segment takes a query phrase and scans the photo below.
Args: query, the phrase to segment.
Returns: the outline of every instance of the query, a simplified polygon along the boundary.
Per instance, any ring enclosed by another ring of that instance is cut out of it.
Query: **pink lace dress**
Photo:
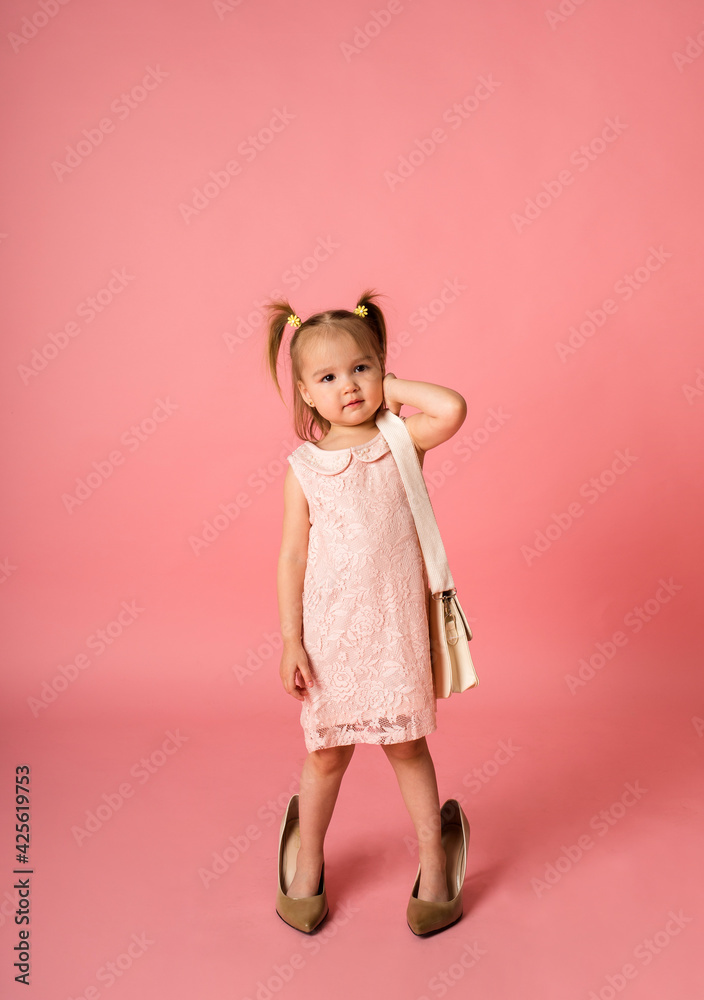
[[[428,632],[429,590],[425,565],[403,483],[388,443],[380,432],[367,443],[330,452],[305,441],[287,457],[307,499],[311,524],[303,593],[303,644],[315,681],[301,705],[301,720],[307,751],[356,743],[391,744],[415,739],[436,730],[436,704],[432,681]]]

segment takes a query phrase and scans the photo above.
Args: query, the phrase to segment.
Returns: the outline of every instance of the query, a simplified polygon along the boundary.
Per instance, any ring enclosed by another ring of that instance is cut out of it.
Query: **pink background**
[[[2,995],[26,995],[14,981],[13,768],[28,763],[32,774],[32,986],[42,998],[346,996],[423,997],[459,989],[483,998],[700,997],[701,891],[703,705],[701,679],[701,427],[704,414],[704,353],[701,340],[704,9],[696,2],[485,3],[291,4],[281,0],[96,4],[13,0],[0,11],[5,150],[1,250],[6,281],[1,401],[6,435],[0,599],[4,621],[0,909]],[[305,755],[297,706],[280,687],[276,576],[286,455],[300,443],[264,369],[261,303],[278,289],[300,314],[353,305],[369,284],[384,292],[394,373],[458,389],[469,405],[458,436],[428,454],[424,468],[460,596],[472,622],[480,689],[439,704],[439,730],[429,738],[443,798],[460,796],[472,829],[463,921],[434,939],[416,940],[404,920],[416,866],[410,821],[381,750],[361,745],[345,778],[325,850],[331,913],[325,933],[304,939],[273,912],[279,823]],[[92,472],[84,502],[66,501]],[[194,551],[209,522],[212,540]],[[221,871],[205,885],[218,853]]]

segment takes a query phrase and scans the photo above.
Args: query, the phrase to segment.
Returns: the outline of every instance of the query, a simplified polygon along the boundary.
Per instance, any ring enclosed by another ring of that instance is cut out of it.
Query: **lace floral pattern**
[[[428,633],[428,588],[427,575],[410,507],[391,449],[380,431],[369,443],[327,452],[306,441],[287,457],[308,501],[311,524],[303,593],[303,644],[316,682],[301,706],[301,722],[308,751],[353,743],[392,744],[415,739],[436,730],[436,702],[433,690]]]

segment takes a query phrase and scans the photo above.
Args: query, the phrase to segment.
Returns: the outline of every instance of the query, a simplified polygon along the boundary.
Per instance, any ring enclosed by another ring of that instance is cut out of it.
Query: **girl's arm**
[[[386,373],[383,382],[384,398],[387,406],[397,415],[402,405],[414,406],[422,412],[409,415],[405,422],[410,435],[420,450],[425,452],[449,439],[457,432],[466,418],[467,404],[464,398],[455,390],[426,382],[398,378],[392,373]]]
[[[303,699],[313,682],[307,657],[302,644],[302,595],[307,560],[308,536],[310,526],[308,504],[302,489],[290,465],[284,481],[284,511],[282,537],[277,573],[277,590],[283,650],[280,668],[280,675],[286,691],[299,700]]]

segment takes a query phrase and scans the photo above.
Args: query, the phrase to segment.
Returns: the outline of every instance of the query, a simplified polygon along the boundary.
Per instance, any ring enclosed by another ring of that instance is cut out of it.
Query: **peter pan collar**
[[[332,475],[339,474],[347,468],[353,457],[364,462],[373,462],[390,451],[390,447],[380,430],[375,437],[363,444],[335,450],[324,450],[319,448],[311,442],[307,441],[300,445],[298,450],[301,460],[311,469],[324,475]]]

